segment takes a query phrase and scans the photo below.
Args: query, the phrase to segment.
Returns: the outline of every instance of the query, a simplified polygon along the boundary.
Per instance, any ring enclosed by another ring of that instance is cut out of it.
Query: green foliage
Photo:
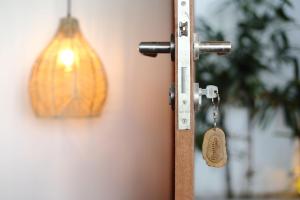
[[[252,121],[256,116],[260,122],[266,122],[271,118],[270,114],[280,107],[284,108],[285,118],[288,126],[293,130],[293,134],[300,137],[300,98],[299,66],[297,57],[294,54],[294,47],[291,46],[290,39],[287,32],[287,27],[295,25],[294,19],[285,11],[293,6],[290,0],[228,0],[224,5],[229,9],[234,10],[238,20],[233,31],[234,38],[232,42],[233,46],[233,50],[229,55],[222,57],[218,57],[215,55],[201,55],[196,68],[196,80],[202,88],[209,84],[213,84],[218,86],[221,93],[221,101],[223,105],[233,105],[248,108],[250,112],[250,117]],[[272,74],[279,77],[278,70],[284,67],[293,67],[295,77],[284,86],[286,87],[270,85],[262,78],[262,74]],[[199,20],[201,26],[198,31],[201,35],[203,40],[225,40],[225,32],[221,30],[216,30],[204,20]],[[211,126],[205,112],[209,109],[209,101],[196,116],[202,127],[197,129],[198,133],[202,133],[207,127]],[[220,113],[220,126],[224,126],[224,107],[221,106]],[[196,141],[197,146],[201,148],[202,140],[202,136],[197,134]]]

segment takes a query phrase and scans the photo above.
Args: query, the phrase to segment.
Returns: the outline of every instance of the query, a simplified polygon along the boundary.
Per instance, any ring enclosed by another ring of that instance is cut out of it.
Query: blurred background
[[[40,119],[35,116],[30,105],[28,90],[28,82],[33,63],[54,35],[61,17],[66,16],[66,1],[56,0],[0,0],[0,114],[0,200],[166,200],[172,198],[173,184],[173,114],[168,104],[168,91],[172,78],[172,65],[169,55],[159,56],[155,59],[142,56],[137,51],[138,42],[150,40],[157,41],[167,41],[173,31],[172,26],[173,14],[172,0],[112,0],[108,1],[88,0],[74,0],[72,8],[73,14],[79,21],[84,36],[101,58],[108,80],[108,95],[100,117],[96,118],[72,119]],[[299,198],[300,188],[300,98],[299,67],[300,33],[300,1],[292,0],[195,0],[196,26],[202,40],[225,39],[233,43],[233,51],[229,56],[203,55],[197,64],[197,80],[203,88],[207,84],[218,85],[221,97],[220,114],[218,125],[224,129],[227,135],[229,158],[227,167],[220,169],[208,168],[202,158],[201,148],[204,131],[212,125],[211,103],[205,100],[201,112],[197,115],[195,171],[195,196],[200,199],[223,199],[227,197],[239,199],[243,197],[255,198],[274,197],[281,199]]]
[[[82,33],[101,59],[107,77],[108,87],[108,95],[100,116],[93,118],[71,119],[66,118],[46,119],[36,117],[30,104],[28,84],[32,67],[36,59],[51,40],[57,30],[60,18],[66,16],[67,0],[0,0],[0,114],[0,200],[139,200],[170,199],[172,194],[172,157],[173,141],[172,112],[168,105],[168,90],[172,77],[172,63],[169,56],[162,56],[157,59],[147,58],[139,54],[137,48],[140,41],[153,39],[159,41],[169,39],[172,28],[172,1],[150,0],[116,0],[110,1],[88,0],[72,0],[72,14],[79,22]]]
[[[196,28],[200,35],[202,40],[227,40],[232,42],[233,50],[230,55],[222,57],[215,55],[202,55],[197,63],[196,78],[202,88],[209,84],[218,85],[221,98],[220,113],[218,125],[226,131],[229,157],[228,165],[222,169],[216,169],[207,167],[201,155],[201,146],[205,130],[212,126],[211,102],[206,101],[201,112],[197,113],[196,142],[197,149],[195,163],[196,196],[200,199],[237,198],[254,198],[274,197],[282,199],[294,198],[299,199],[300,189],[300,81],[299,77],[300,39],[300,1],[284,0],[197,0],[196,4]]]

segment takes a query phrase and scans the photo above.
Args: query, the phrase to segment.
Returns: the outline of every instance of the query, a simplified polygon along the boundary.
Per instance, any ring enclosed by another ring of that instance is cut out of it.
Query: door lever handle
[[[169,42],[141,42],[139,45],[139,52],[145,55],[150,56],[156,57],[158,53],[170,53],[171,51],[171,43]]]
[[[226,41],[210,41],[200,42],[198,34],[195,34],[194,39],[194,60],[198,60],[201,53],[215,53],[219,55],[224,55],[230,52],[232,47],[230,42]],[[169,42],[141,42],[139,45],[139,52],[142,54],[146,56],[155,57],[160,53],[170,53],[172,61],[174,61],[175,57],[175,44],[174,37],[175,36],[171,35],[171,41]]]
[[[231,43],[227,41],[208,41],[206,42],[195,42],[194,45],[195,50],[198,50],[200,54],[201,53],[215,53],[223,55],[229,53],[231,49]]]
[[[200,35],[196,34],[194,36],[194,60],[198,60],[201,53],[215,53],[219,55],[223,55],[228,54],[231,50],[232,46],[230,42],[226,41],[208,41],[202,42],[199,40],[199,36]]]
[[[171,39],[171,41],[169,42],[141,42],[139,45],[139,52],[145,56],[156,57],[158,53],[170,53],[171,55],[171,59],[174,60],[175,56],[175,46],[174,37],[172,34]]]

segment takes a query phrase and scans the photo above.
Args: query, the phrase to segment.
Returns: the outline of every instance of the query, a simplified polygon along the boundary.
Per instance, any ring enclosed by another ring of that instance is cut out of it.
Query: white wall
[[[253,178],[252,186],[249,190],[258,195],[259,194],[286,191],[291,189],[291,178],[290,174],[292,166],[293,142],[286,136],[279,136],[289,131],[285,125],[282,114],[280,113],[275,116],[273,121],[266,130],[256,127],[252,131],[254,139],[253,154],[255,174]],[[199,151],[197,152],[195,160],[196,176],[196,196],[220,196],[224,195],[225,189],[225,184],[224,169],[214,169],[207,167]],[[196,0],[196,17],[203,17],[208,20],[217,28],[224,30],[227,34],[227,39],[230,40],[234,29],[236,19],[235,12],[218,10],[224,1],[210,0]],[[243,152],[247,152],[246,143],[242,141],[230,140],[231,150],[234,157],[230,162],[232,169],[232,175],[233,187],[235,194],[241,194],[247,190],[247,183],[245,179],[246,166],[247,162],[246,158],[241,159],[237,159],[237,154]],[[226,123],[227,127],[230,131],[229,135],[235,135],[242,136],[246,134],[247,128],[247,111],[239,108],[229,107],[227,112]],[[300,22],[300,1],[292,1],[295,6],[294,10],[289,10],[289,14],[295,17],[298,22]],[[292,72],[284,67],[281,74],[281,80],[274,80],[274,77],[268,77],[271,83],[279,83],[286,78],[290,76]],[[300,31],[296,29],[290,31],[290,36],[293,40],[293,46],[300,46],[300,41],[299,37]]]
[[[171,1],[151,0],[112,0],[108,1],[86,0],[73,0],[73,14],[79,19],[83,33],[101,57],[108,76],[109,92],[101,117],[93,119],[69,120],[48,120],[36,118],[31,109],[27,89],[27,85],[32,64],[56,31],[60,17],[65,15],[65,1],[57,0],[29,0],[25,1],[13,0],[0,0],[0,7],[0,114],[0,200],[94,200],[98,199],[115,200],[165,200],[170,198],[171,182],[171,153],[172,149],[171,116],[167,96],[171,78],[171,63],[168,54],[154,59],[143,57],[137,53],[137,44],[143,40],[168,40],[171,29]]]

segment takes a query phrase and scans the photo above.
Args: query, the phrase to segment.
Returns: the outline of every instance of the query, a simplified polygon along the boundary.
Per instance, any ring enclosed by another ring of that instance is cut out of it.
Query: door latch
[[[188,22],[179,22],[179,34],[180,38],[182,36],[188,36]]]

